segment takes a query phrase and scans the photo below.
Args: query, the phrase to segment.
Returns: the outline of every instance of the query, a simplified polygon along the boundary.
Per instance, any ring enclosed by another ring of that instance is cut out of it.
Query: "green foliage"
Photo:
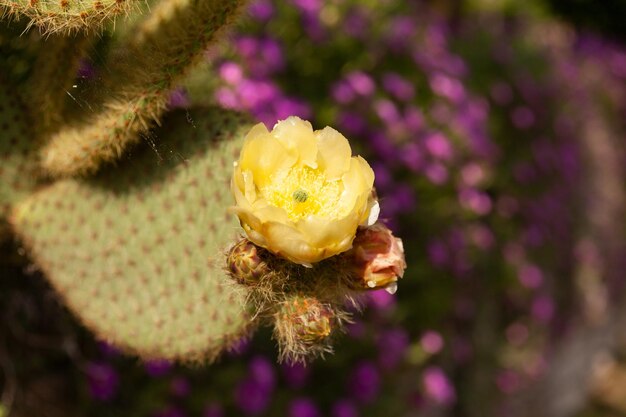
[[[246,334],[251,323],[244,306],[245,294],[228,284],[223,271],[223,252],[239,231],[227,208],[231,204],[229,188],[230,166],[238,153],[246,123],[241,117],[214,108],[173,114],[165,120],[164,127],[154,132],[154,139],[162,145],[156,152],[146,146],[116,168],[89,179],[71,179],[58,182],[17,206],[12,219],[14,227],[34,258],[71,309],[102,339],[145,357],[161,357],[191,361],[214,358],[224,347]]]

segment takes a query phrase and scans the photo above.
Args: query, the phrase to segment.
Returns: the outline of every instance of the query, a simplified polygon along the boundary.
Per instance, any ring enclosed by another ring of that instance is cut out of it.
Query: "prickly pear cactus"
[[[144,357],[162,357],[187,361],[210,358],[245,334],[251,325],[244,303],[246,294],[230,284],[224,273],[224,251],[238,234],[237,224],[227,209],[231,203],[229,185],[232,162],[236,156],[247,124],[242,117],[215,108],[171,114],[163,123],[163,128],[154,132],[154,140],[161,144],[157,152],[147,146],[133,153],[132,157],[115,168],[89,179],[63,180],[37,193],[17,206],[11,222],[36,262],[40,266],[71,309],[101,338]]]
[[[17,235],[33,263],[41,269],[70,309],[96,336],[143,358],[164,358],[189,362],[213,359],[260,323],[274,324],[280,359],[305,360],[331,351],[330,339],[348,319],[346,303],[356,307],[359,290],[354,284],[350,257],[336,257],[313,266],[298,265],[240,239],[241,229],[227,208],[233,204],[230,186],[233,166],[250,125],[246,118],[219,108],[199,107],[183,112],[170,112],[169,103],[172,90],[187,81],[193,69],[205,60],[205,51],[242,10],[245,0],[159,0],[150,5],[149,15],[142,17],[132,12],[143,9],[136,0],[62,1],[0,0],[0,16],[10,20],[0,31],[0,61],[0,227],[3,218]],[[84,82],[77,82],[78,69],[88,61],[95,76]],[[99,32],[104,32],[109,43],[97,41]],[[14,85],[21,99],[9,92],[8,85]],[[13,42],[25,32],[24,42]],[[115,18],[129,14],[129,21]]]
[[[18,96],[12,92],[6,82],[0,78],[0,239],[6,232],[6,217],[12,204],[22,199],[31,193],[37,182],[35,173],[37,170],[35,142],[29,129],[28,115]]]

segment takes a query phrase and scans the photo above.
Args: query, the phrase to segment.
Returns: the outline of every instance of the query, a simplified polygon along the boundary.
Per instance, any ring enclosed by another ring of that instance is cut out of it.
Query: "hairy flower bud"
[[[401,239],[394,237],[390,229],[382,224],[378,223],[360,231],[353,243],[353,247],[347,255],[352,265],[352,272],[353,282],[356,287],[362,289],[377,289],[384,288],[391,293],[396,293],[398,278],[403,276],[406,265],[403,246]]]
[[[296,296],[285,301],[279,313],[283,321],[291,328],[291,332],[299,339],[305,342],[314,343],[323,340],[331,334],[331,324],[334,318],[334,314],[330,307],[315,298],[311,297]]]
[[[259,248],[246,238],[243,238],[233,246],[232,246],[227,255],[227,270],[234,279],[241,284],[256,284],[263,276],[269,272],[269,268],[260,255],[260,251],[264,250]]]

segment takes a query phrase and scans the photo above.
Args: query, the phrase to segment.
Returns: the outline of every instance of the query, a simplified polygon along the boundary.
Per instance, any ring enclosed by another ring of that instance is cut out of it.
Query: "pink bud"
[[[406,265],[403,246],[401,239],[394,237],[391,231],[381,223],[377,223],[363,230],[359,231],[353,243],[353,247],[348,254],[353,264],[353,277],[358,288],[365,289],[374,289],[385,288],[389,291],[395,292],[397,279],[403,276]]]

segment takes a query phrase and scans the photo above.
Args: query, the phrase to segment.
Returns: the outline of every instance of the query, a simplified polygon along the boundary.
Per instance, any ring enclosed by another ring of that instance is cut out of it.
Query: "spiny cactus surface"
[[[12,204],[28,195],[36,185],[35,174],[37,163],[35,145],[28,127],[29,125],[26,113],[17,95],[12,92],[6,82],[0,78],[0,236],[6,228],[6,216]]]
[[[105,162],[117,160],[131,144],[138,142],[141,135],[160,119],[167,106],[170,91],[180,81],[190,68],[201,61],[208,45],[215,41],[221,30],[231,22],[244,4],[244,0],[167,0],[160,3],[154,8],[150,16],[131,30],[128,38],[111,53],[111,61],[103,80],[105,96],[96,114],[89,114],[89,119],[82,123],[66,127],[50,138],[50,142],[42,151],[42,166],[52,177],[63,177],[94,173]]]
[[[149,147],[137,149],[131,158],[112,170],[89,179],[71,179],[60,181],[23,202],[13,211],[12,224],[25,246],[73,311],[101,338],[128,351],[147,357],[158,357],[188,361],[210,359],[247,332],[252,324],[245,305],[246,294],[244,288],[235,288],[224,275],[224,251],[239,232],[234,216],[226,210],[232,204],[229,185],[232,162],[237,156],[245,131],[249,126],[241,116],[215,109],[173,113],[154,135],[161,147],[158,151]]]
[[[7,16],[16,19],[23,17],[30,19],[29,26],[36,26],[43,32],[48,34],[58,32],[69,33],[81,30],[94,32],[101,31],[104,25],[112,21],[118,16],[127,14],[141,2],[137,0],[0,0],[0,15]]]

